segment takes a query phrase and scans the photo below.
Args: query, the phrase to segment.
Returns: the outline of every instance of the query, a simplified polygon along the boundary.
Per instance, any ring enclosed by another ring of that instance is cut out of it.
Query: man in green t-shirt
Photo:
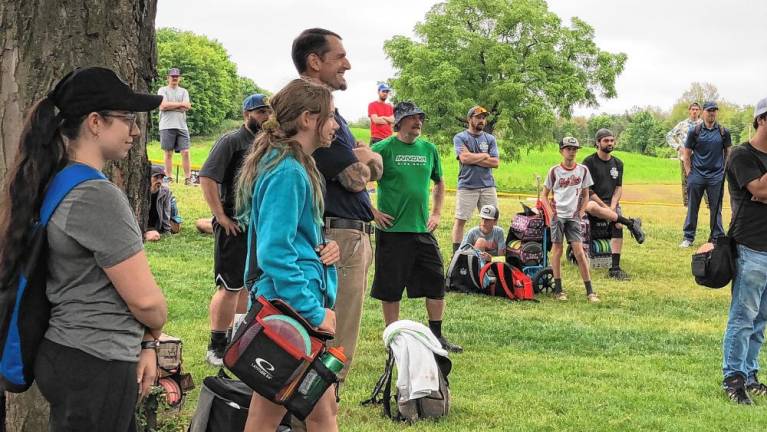
[[[425,116],[424,112],[411,102],[399,102],[394,111],[394,129],[397,134],[372,145],[372,150],[381,155],[383,162],[383,176],[378,180],[377,197],[377,209],[373,209],[376,226],[375,274],[371,293],[372,297],[382,301],[384,319],[386,326],[399,319],[399,304],[406,287],[409,298],[425,297],[430,329],[438,339],[444,349],[453,352],[461,352],[463,348],[447,341],[441,331],[442,319],[445,307],[445,289],[443,265],[438,243],[432,233],[438,226],[444,199],[445,188],[438,151],[433,144],[419,137]],[[432,210],[429,214],[429,200],[430,182],[434,182]]]

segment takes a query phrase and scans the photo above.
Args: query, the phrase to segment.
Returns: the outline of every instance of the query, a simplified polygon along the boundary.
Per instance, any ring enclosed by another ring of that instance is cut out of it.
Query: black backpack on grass
[[[481,287],[479,275],[481,268],[481,262],[478,251],[470,245],[465,245],[455,253],[447,269],[445,281],[447,291],[467,293],[475,293],[481,291]]]

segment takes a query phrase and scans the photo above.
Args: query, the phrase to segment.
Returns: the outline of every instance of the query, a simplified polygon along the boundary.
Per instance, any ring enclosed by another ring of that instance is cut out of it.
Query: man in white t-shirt
[[[588,259],[583,248],[583,236],[581,228],[581,221],[584,217],[589,198],[589,187],[593,185],[592,177],[587,167],[576,162],[577,151],[580,146],[576,138],[570,137],[565,137],[559,142],[560,152],[563,157],[563,162],[551,168],[546,178],[543,193],[543,203],[547,212],[551,217],[552,265],[554,280],[554,295],[557,300],[564,301],[568,298],[562,289],[561,276],[561,259],[563,252],[563,242],[566,238],[574,253],[585,287],[588,301],[594,303],[601,301],[593,290],[591,283]],[[553,191],[553,209],[549,200],[549,195]]]
[[[168,85],[160,88],[156,94],[163,96],[163,100],[159,108],[159,126],[161,147],[164,152],[164,158],[166,174],[172,179],[173,152],[181,153],[185,180],[185,184],[191,185],[191,169],[189,151],[190,140],[186,117],[186,112],[192,107],[188,91],[180,86],[181,74],[179,68],[171,68],[168,73]]]

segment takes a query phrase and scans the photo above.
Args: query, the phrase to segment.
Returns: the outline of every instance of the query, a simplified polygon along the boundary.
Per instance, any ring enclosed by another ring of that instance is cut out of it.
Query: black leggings
[[[135,362],[115,361],[106,361],[90,355],[80,350],[64,346],[44,339],[39,349],[35,365],[36,382],[41,392],[51,405],[49,432],[99,431],[132,432],[136,430],[135,413],[138,391]]]

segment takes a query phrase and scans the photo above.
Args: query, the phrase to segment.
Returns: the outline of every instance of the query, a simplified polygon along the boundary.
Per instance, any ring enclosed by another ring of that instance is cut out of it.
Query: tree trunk
[[[2,0],[0,4],[0,130],[0,184],[15,157],[24,117],[35,102],[46,94],[61,77],[77,66],[104,66],[112,69],[136,91],[148,92],[156,75],[156,47],[154,26],[157,0],[124,0],[113,2],[105,2],[98,0]],[[108,164],[104,171],[126,194],[141,226],[145,226],[149,205],[149,164],[146,153],[148,118],[146,114],[141,114],[138,121],[142,132],[125,160]],[[47,430],[47,414],[44,423],[26,417],[45,415],[31,408],[40,404],[40,397],[31,393],[20,396],[8,394],[7,431],[26,431]],[[42,429],[32,424],[45,424]]]

